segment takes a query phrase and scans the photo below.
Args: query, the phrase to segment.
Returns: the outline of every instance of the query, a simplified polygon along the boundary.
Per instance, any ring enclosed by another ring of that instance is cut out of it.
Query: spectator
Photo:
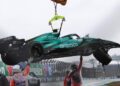
[[[24,86],[28,85],[27,81],[25,77],[24,75],[23,77],[23,74],[21,70],[19,65],[15,65],[14,67],[13,65],[13,77],[11,81],[10,82],[10,86]]]

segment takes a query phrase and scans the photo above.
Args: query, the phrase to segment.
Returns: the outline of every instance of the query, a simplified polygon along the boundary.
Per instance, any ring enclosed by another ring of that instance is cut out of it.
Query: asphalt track
[[[88,79],[86,80],[87,79],[83,80],[83,85],[81,86],[103,86],[104,84],[116,81],[120,81],[120,79]],[[41,83],[41,86],[63,86],[63,82],[62,81],[60,82],[53,82]]]
[[[46,83],[41,83],[41,86],[63,86],[63,83],[61,82],[50,82]]]

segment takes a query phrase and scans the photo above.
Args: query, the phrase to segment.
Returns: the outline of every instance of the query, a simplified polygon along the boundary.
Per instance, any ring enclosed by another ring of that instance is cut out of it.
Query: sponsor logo
[[[72,48],[78,46],[78,44],[77,43],[74,43],[70,44],[62,44],[61,43],[60,48]]]

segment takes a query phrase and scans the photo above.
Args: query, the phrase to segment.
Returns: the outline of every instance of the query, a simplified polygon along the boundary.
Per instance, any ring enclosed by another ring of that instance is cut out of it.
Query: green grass
[[[105,85],[106,86],[120,86],[120,81],[116,81],[118,82],[112,82]]]

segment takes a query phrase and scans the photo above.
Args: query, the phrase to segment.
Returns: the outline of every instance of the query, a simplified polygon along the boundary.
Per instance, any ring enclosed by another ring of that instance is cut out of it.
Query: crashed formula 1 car
[[[60,31],[57,30],[59,29],[54,29],[53,32],[49,33],[46,33],[26,41],[23,39],[18,39],[14,36],[12,36],[5,38],[0,39],[0,52],[3,62],[9,65],[14,65],[20,62],[21,61],[26,61],[30,59],[31,57],[33,62],[39,61],[44,59],[59,58],[63,57],[74,56],[78,55],[87,56],[93,54],[94,57],[100,62],[104,65],[106,65],[110,63],[112,59],[111,58],[108,53],[108,51],[112,48],[116,48],[120,47],[120,44],[110,41],[99,39],[87,37],[79,37],[79,35],[75,34],[71,34],[60,37]]]

